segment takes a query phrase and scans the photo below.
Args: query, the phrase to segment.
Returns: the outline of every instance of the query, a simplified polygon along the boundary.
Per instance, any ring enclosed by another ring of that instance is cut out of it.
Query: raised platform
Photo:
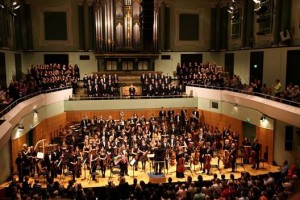
[[[167,179],[166,180],[166,175],[162,173],[163,174],[158,175],[153,172],[149,173],[148,174],[149,178],[149,182],[154,183],[165,183]]]

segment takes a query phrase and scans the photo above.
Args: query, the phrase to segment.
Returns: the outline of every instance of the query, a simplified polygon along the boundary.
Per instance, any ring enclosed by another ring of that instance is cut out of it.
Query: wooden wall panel
[[[265,152],[266,152],[266,148],[268,148],[268,163],[271,164],[272,164],[273,160],[274,148],[274,131],[272,130],[267,129],[259,127],[256,127],[256,137],[258,138],[260,145],[261,143],[261,149],[260,156],[262,159]]]
[[[15,161],[18,156],[18,153],[22,150],[22,146],[24,143],[25,145],[27,141],[26,139],[26,135],[28,134],[24,134],[24,135],[16,139],[12,140],[11,139],[12,148],[11,152],[12,158],[12,163],[14,167],[14,171],[17,171],[17,167],[16,166]]]
[[[106,118],[107,120],[108,116],[112,116],[113,119],[120,119],[120,112],[123,111],[124,113],[124,118],[127,119],[128,119],[135,113],[140,117],[143,113],[147,120],[148,119],[153,115],[156,116],[158,116],[160,109],[156,109],[138,110],[127,110],[123,109],[125,110],[116,110],[106,111],[108,110],[102,111],[70,111],[66,112],[66,118],[67,122],[72,122],[77,121],[75,122],[81,121],[82,117],[84,116],[88,116],[89,119],[91,119],[95,116],[101,116],[101,114],[105,120]],[[194,108],[186,108],[188,116],[190,116],[193,109]],[[180,113],[180,112],[182,108],[174,108],[175,114],[178,112]],[[167,112],[170,108],[165,108],[163,109]]]
[[[61,126],[65,126],[66,124],[66,113],[63,113],[56,116],[46,119],[41,122],[34,128],[33,143],[36,144],[38,140],[45,139],[45,144],[49,144],[54,136],[54,134],[58,131]],[[27,134],[25,134],[19,138],[12,140],[12,161],[15,162],[16,159],[19,151],[22,150],[22,145],[27,142],[26,140]],[[16,170],[16,167],[14,163],[14,169]],[[37,151],[39,150],[38,148]]]

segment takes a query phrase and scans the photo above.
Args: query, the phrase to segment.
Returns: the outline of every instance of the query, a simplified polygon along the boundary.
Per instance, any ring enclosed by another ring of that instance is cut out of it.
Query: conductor
[[[162,174],[162,170],[164,165],[165,152],[165,148],[162,148],[161,142],[160,144],[159,142],[156,150],[155,148],[154,155],[154,159],[155,163],[154,165],[155,171],[155,175],[159,175]]]

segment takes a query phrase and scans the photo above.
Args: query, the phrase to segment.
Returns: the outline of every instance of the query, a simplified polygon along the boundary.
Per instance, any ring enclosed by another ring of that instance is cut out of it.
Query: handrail
[[[75,100],[114,100],[131,99],[154,99],[171,98],[189,98],[193,96],[183,95],[172,95],[154,96],[142,96],[138,95],[131,97],[133,96],[126,95],[120,96],[102,97],[82,97],[84,96],[76,97],[70,97],[69,99],[70,101]]]
[[[188,83],[187,86],[199,87],[204,88],[212,89],[223,90],[234,92],[235,92],[252,95],[267,99],[272,100],[286,104],[297,107],[300,107],[300,102],[293,101],[282,98],[276,97],[272,95],[268,95],[263,93],[253,92],[248,92],[244,90],[236,88],[226,87],[215,86],[209,85],[205,85],[190,83]]]
[[[2,117],[15,107],[15,106],[24,101],[41,94],[49,93],[63,90],[68,89],[73,87],[71,86],[64,86],[66,87],[55,88],[47,90],[41,90],[25,96],[21,97],[7,105],[6,105],[4,109],[0,111],[0,117]]]

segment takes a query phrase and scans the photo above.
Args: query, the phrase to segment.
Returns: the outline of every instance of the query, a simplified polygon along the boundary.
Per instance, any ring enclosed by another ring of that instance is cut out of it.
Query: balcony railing
[[[22,102],[31,98],[37,96],[41,94],[49,93],[63,90],[72,88],[71,86],[67,86],[65,87],[56,88],[47,90],[41,90],[37,92],[32,93],[25,96],[21,97],[7,105],[2,105],[2,109],[0,109],[0,118],[1,118],[11,110],[17,105]]]
[[[275,96],[262,93],[252,92],[248,92],[250,91],[234,88],[226,87],[222,87],[207,85],[203,85],[191,83],[188,83],[187,86],[198,87],[210,89],[220,90],[224,90],[228,91],[241,93],[245,94],[254,95],[263,98],[267,99],[272,100],[286,104],[297,107],[300,107],[300,102],[293,101],[282,98],[276,97]]]

